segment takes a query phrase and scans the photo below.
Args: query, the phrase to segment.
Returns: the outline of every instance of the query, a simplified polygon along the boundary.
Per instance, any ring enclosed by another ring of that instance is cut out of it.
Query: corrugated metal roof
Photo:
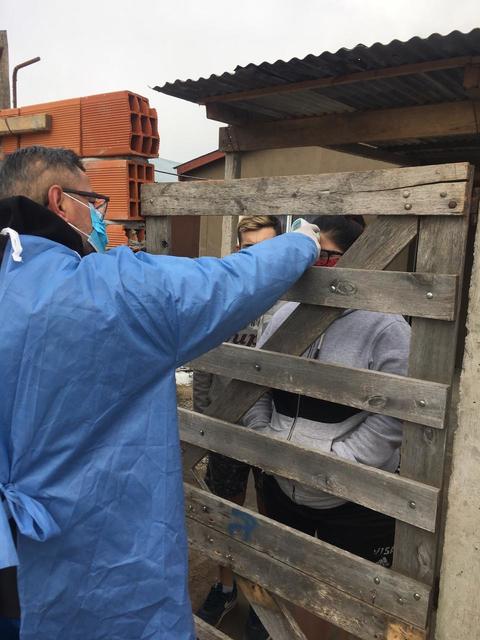
[[[447,35],[434,34],[426,38],[414,37],[405,42],[394,40],[388,44],[376,43],[368,47],[360,44],[351,49],[341,48],[335,53],[325,52],[317,56],[309,55],[303,59],[293,58],[288,61],[279,60],[273,63],[250,64],[244,67],[237,67],[233,73],[225,73],[195,80],[179,80],[154,88],[160,92],[196,103],[203,103],[206,99],[240,91],[261,89],[294,83],[329,78],[367,71],[374,71],[399,66],[459,57],[480,56],[480,27],[467,34],[455,31]],[[384,79],[375,79],[348,84],[246,98],[231,103],[235,108],[248,114],[270,120],[311,116],[352,111],[427,104],[466,99],[462,68],[453,68]]]
[[[234,72],[195,80],[177,81],[154,88],[160,92],[196,103],[217,102],[223,109],[209,116],[228,123],[247,121],[271,121],[328,114],[433,104],[467,100],[469,96],[463,86],[465,65],[470,62],[480,63],[480,27],[468,33],[454,31],[447,35],[434,34],[426,38],[414,37],[404,42],[395,39],[388,44],[376,43],[370,46],[360,44],[351,49],[341,48],[335,53],[325,52],[317,56],[309,55],[302,59],[294,58],[288,61],[265,62],[236,68]],[[400,163],[430,163],[452,161],[480,162],[480,144],[478,135],[464,137],[451,136],[437,139],[398,141],[368,145],[360,143],[333,147],[342,151],[393,160]],[[429,70],[417,68],[413,70],[397,69],[387,77],[355,78],[355,82],[347,82],[341,77],[363,72],[373,75],[385,69],[430,63]],[[243,91],[257,91],[256,95],[225,96]],[[289,86],[301,82],[315,82],[315,86]],[[453,59],[464,59],[455,61],[455,66],[450,63],[435,63]],[[280,92],[269,91],[273,87],[281,87]]]

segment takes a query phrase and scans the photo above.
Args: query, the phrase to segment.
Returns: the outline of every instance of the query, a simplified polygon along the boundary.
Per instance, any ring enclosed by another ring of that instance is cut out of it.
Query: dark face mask
[[[342,257],[343,253],[341,252],[335,251],[321,250],[319,257],[317,261],[313,266],[333,267],[337,265],[338,260]]]

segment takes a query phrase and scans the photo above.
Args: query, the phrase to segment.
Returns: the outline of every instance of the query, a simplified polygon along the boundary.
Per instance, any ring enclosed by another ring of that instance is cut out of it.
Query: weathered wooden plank
[[[454,371],[458,322],[458,311],[456,323],[433,321],[418,318],[413,320],[409,370],[410,375],[450,384]],[[466,241],[469,221],[468,216],[459,219],[441,220],[434,218],[421,221],[418,241],[417,268],[422,271],[449,273],[462,277]],[[406,423],[404,429],[402,452],[401,474],[439,488],[443,484],[445,445],[448,429],[441,431],[421,428],[417,425]],[[395,568],[401,572],[431,584],[434,580],[438,539],[432,535],[410,527],[403,523],[397,523],[394,563]]]
[[[326,583],[368,604],[372,604],[390,614],[420,627],[425,627],[430,590],[426,585],[335,547],[314,537],[292,529],[259,514],[238,506],[204,491],[185,485],[185,499],[188,516],[225,534],[229,535],[278,560],[287,564],[309,576]]]
[[[238,345],[226,343],[189,363],[192,368],[256,384],[300,394],[358,408],[367,411],[391,416],[438,428],[443,428],[446,410],[448,386],[398,375],[364,369],[356,369],[338,365],[322,363],[315,360],[263,350],[256,350]]]
[[[434,531],[439,491],[437,489],[385,471],[340,458],[330,453],[315,451],[292,443],[267,436],[208,416],[184,409],[179,409],[179,427],[181,440],[257,466],[270,473],[289,478],[328,493],[357,503],[429,531]]]
[[[478,598],[478,578],[480,571],[479,535],[480,529],[480,512],[478,498],[480,491],[480,475],[478,471],[478,431],[480,396],[478,374],[480,363],[480,228],[477,224],[472,274],[470,283],[466,341],[460,383],[460,397],[457,409],[458,423],[454,437],[452,471],[448,492],[448,505],[441,572],[440,593],[435,636],[438,640],[469,640],[478,636],[480,617]]]
[[[271,117],[266,116],[262,113],[254,112],[249,112],[234,106],[217,103],[212,103],[207,105],[206,106],[206,117],[209,119],[221,122],[227,124],[237,124],[242,125],[247,123],[271,121]]]
[[[378,171],[279,177],[243,178],[235,180],[158,183],[146,185],[142,188],[142,210],[145,215],[263,215],[267,214],[318,215],[344,215],[353,213],[367,215],[460,215],[464,212],[465,196],[465,178],[468,168],[466,162],[455,165],[435,165],[431,167],[411,167]]]
[[[476,118],[474,101],[463,101],[421,106],[414,106],[311,117],[221,128],[219,132],[219,149],[223,151],[249,151],[261,149],[309,146],[324,146],[346,144],[361,142],[374,142],[478,134],[479,128]]]
[[[208,624],[200,618],[194,616],[196,635],[196,640],[231,640],[231,637],[227,635],[215,628]]]
[[[147,252],[160,255],[167,255],[170,253],[171,239],[171,219],[166,216],[162,216],[158,217],[146,217],[146,229],[145,233],[146,247]]]
[[[409,75],[462,67],[469,65],[479,65],[480,57],[476,56],[462,56],[459,57],[427,61],[384,68],[314,79],[295,82],[288,82],[259,88],[226,93],[221,95],[217,95],[204,98],[200,103],[205,105],[221,103],[223,104],[246,100],[250,100],[265,96],[277,95],[307,90],[338,86],[388,78],[394,78]]]
[[[307,640],[288,608],[277,598],[259,585],[237,575],[237,583],[248,601],[254,608],[262,623],[273,639],[277,640]]]
[[[453,321],[455,312],[457,283],[457,277],[450,275],[426,274],[416,272],[408,273],[389,271],[369,271],[361,269],[350,269],[318,267],[308,270],[304,275],[287,293],[282,296],[283,300],[338,307],[346,309],[359,309]]]
[[[45,114],[41,114],[18,116],[0,117],[0,136],[18,135],[33,132],[47,132],[51,130],[52,120],[51,115]]]
[[[386,218],[374,220],[359,238],[337,263],[339,267],[355,267],[373,270],[385,268],[404,248],[416,236],[417,222],[414,217],[398,219]],[[342,312],[341,310],[301,304],[266,343],[263,347],[268,350],[300,356]],[[266,388],[246,382],[232,381],[226,388],[222,396],[215,399],[208,408],[207,413],[231,422],[237,422],[243,415],[265,392]],[[299,332],[298,327],[303,328]]]
[[[480,100],[480,65],[478,61],[470,64],[465,67],[464,74],[463,86],[468,96],[478,101]],[[477,102],[477,108],[479,103]]]
[[[242,542],[188,517],[187,522],[189,541],[192,546],[219,563],[230,566],[236,572],[254,583],[258,583],[279,596],[297,604],[353,634],[363,640],[378,640],[385,637],[390,624],[394,622],[401,626],[407,626],[401,621],[394,620],[377,607],[369,605],[326,583],[314,579],[278,560],[256,550]]]

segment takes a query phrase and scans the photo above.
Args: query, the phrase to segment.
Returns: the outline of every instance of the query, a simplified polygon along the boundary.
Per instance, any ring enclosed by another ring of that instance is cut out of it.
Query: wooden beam
[[[10,87],[9,64],[8,43],[7,32],[1,29],[0,34],[0,46],[1,50],[0,61],[0,109],[9,109],[11,104],[10,99]]]
[[[251,100],[260,97],[316,89],[326,88],[356,83],[399,77],[409,75],[429,73],[429,72],[463,67],[467,65],[480,63],[480,56],[464,56],[447,59],[442,59],[402,65],[367,71],[356,72],[348,74],[296,82],[285,83],[277,85],[207,97],[198,103],[209,105],[217,103],[229,103],[238,101]]]
[[[464,76],[463,86],[468,95],[473,99],[480,100],[480,62],[479,62],[475,64],[470,64],[465,67]]]
[[[180,440],[257,466],[272,474],[288,478],[346,500],[350,500],[428,531],[434,531],[439,491],[425,484],[418,483],[391,473],[337,457],[333,454],[313,450],[261,434],[230,423],[184,409],[179,409]]]
[[[190,366],[194,369],[244,381],[353,407],[372,413],[387,415],[441,429],[444,425],[449,386],[398,375],[319,362],[312,359],[276,353],[262,349],[257,350],[237,345],[226,343],[191,362]]]
[[[154,217],[150,216],[146,218],[145,227],[145,233],[146,249],[148,253],[160,255],[166,255],[170,254],[171,246],[171,227],[172,219],[166,216],[162,216]]]
[[[279,121],[243,126],[232,126],[219,129],[219,149],[225,151],[249,151],[262,149],[313,146],[326,146],[413,139],[435,137],[444,137],[464,135],[478,135],[480,131],[477,108],[473,101],[464,101],[421,106],[416,106],[311,117]]]
[[[52,120],[50,115],[46,114],[37,114],[33,115],[15,116],[5,117],[0,116],[0,136],[19,135],[32,132],[47,132],[51,130]]]
[[[400,620],[396,620],[372,604],[367,604],[328,584],[312,578],[265,553],[261,553],[242,541],[235,539],[188,517],[187,524],[190,545],[215,561],[231,566],[234,571],[254,583],[259,583],[271,592],[310,611],[316,615],[351,633],[362,640],[385,639],[390,625],[395,622],[402,627],[410,626]]]
[[[425,317],[442,320],[453,320],[456,308],[457,278],[450,275],[422,274],[417,272],[409,273],[389,271],[372,271],[360,269],[317,267],[308,270],[304,275],[281,299],[284,300],[350,309],[360,309],[418,317]]]
[[[269,117],[257,112],[248,111],[234,106],[217,103],[214,103],[206,105],[206,115],[208,119],[229,124],[245,125],[260,122],[265,122],[272,121],[274,117]]]
[[[458,304],[456,321],[452,323],[436,322],[416,317],[412,322],[412,333],[409,368],[409,375],[423,378],[451,385],[454,372],[458,329]],[[450,273],[456,275],[462,280],[469,221],[468,215],[461,218],[440,221],[439,217],[420,221],[418,241],[417,268],[423,271]],[[444,480],[445,445],[449,429],[443,431],[424,429],[413,423],[405,423],[401,456],[401,474],[441,489]],[[434,582],[438,538],[399,522],[396,529],[394,563],[395,569],[430,584]]]
[[[261,586],[237,575],[237,583],[246,599],[255,610],[265,628],[269,633],[269,637],[279,640],[307,640],[297,623],[289,609],[280,599],[276,597]]]
[[[392,615],[420,627],[425,626],[429,599],[430,589],[423,584],[338,548],[317,538],[292,529],[257,513],[185,484],[185,498],[188,517],[242,542],[290,566],[315,579],[326,583],[368,604],[372,604],[372,590],[375,590],[375,606]]]
[[[298,176],[247,178],[232,180],[151,184],[142,186],[142,210],[146,216],[163,215],[278,215],[282,214],[303,215],[342,215],[353,213],[367,215],[462,215],[465,209],[466,176],[470,166],[466,163],[400,168],[363,172],[352,172]]]

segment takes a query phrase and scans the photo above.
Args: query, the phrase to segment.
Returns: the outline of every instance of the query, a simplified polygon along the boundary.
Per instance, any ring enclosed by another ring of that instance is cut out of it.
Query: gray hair
[[[68,181],[77,175],[79,171],[85,172],[85,167],[77,154],[70,150],[62,148],[50,148],[39,146],[31,146],[9,154],[0,165],[0,199],[14,196],[23,195],[42,205],[47,204],[48,192],[51,185],[56,183],[62,186],[68,186]]]

